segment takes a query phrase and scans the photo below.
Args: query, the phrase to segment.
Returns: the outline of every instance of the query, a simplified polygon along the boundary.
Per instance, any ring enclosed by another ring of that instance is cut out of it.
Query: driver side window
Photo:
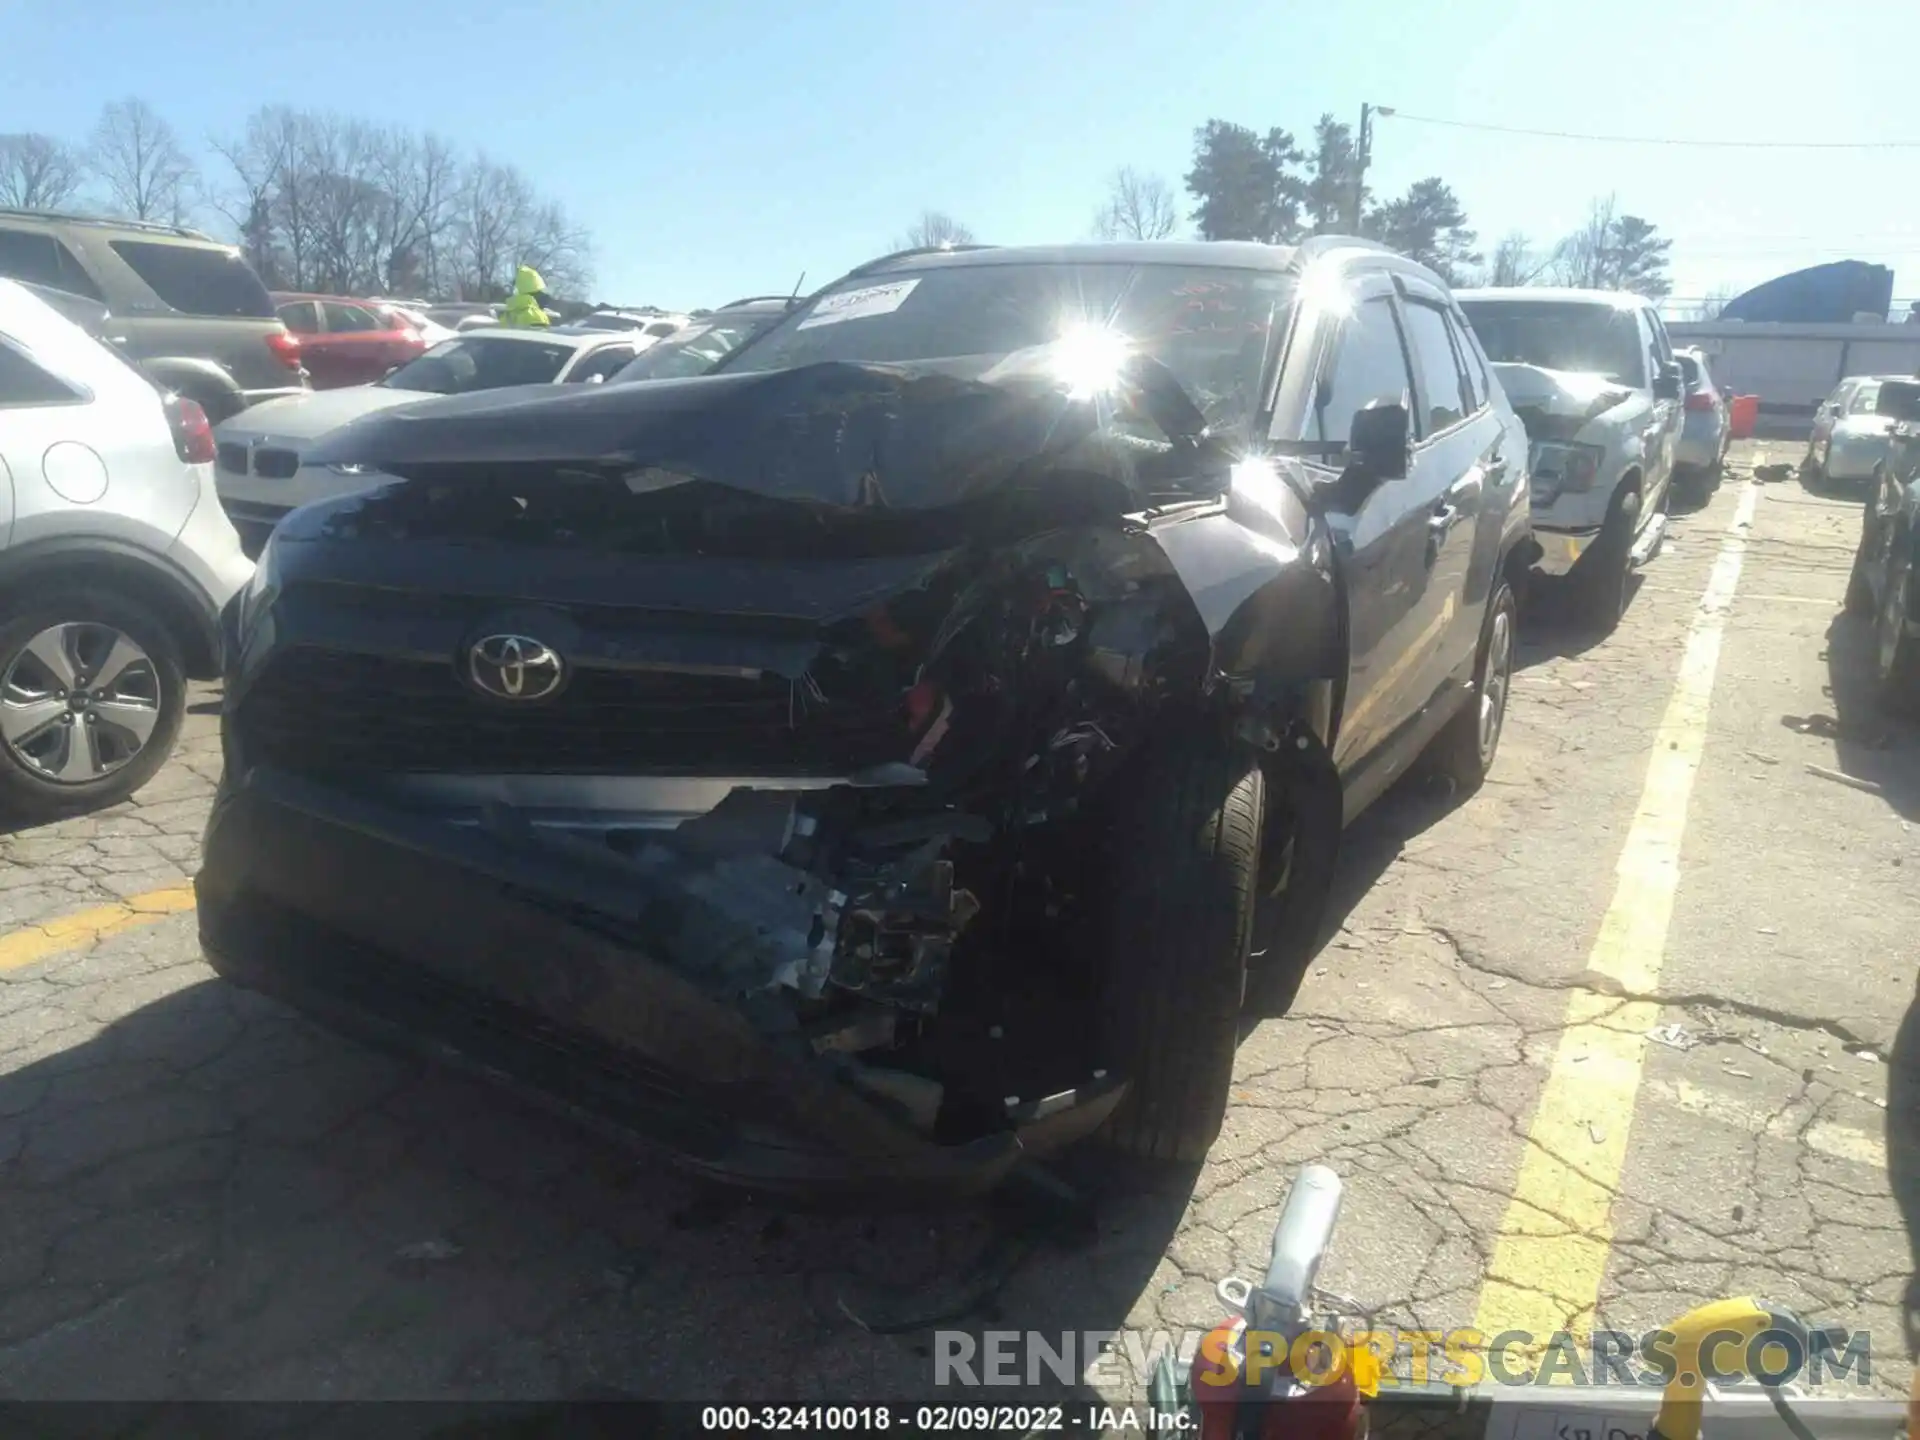
[[[1355,413],[1375,402],[1410,404],[1411,378],[1400,331],[1390,299],[1380,296],[1361,302],[1343,325],[1331,367],[1323,373],[1316,396],[1309,438],[1319,443],[1318,458],[1325,463],[1338,463],[1345,451]]]

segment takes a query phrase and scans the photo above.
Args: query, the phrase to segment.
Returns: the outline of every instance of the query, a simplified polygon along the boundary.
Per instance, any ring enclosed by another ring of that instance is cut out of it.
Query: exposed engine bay
[[[655,952],[703,991],[738,1008],[768,1037],[797,1050],[861,1060],[848,1078],[878,1086],[922,1128],[932,1127],[959,1050],[976,1091],[964,1106],[1026,1103],[1071,1089],[1089,1057],[1057,1033],[1044,1040],[1018,1000],[1042,1000],[1046,983],[1069,981],[1087,857],[1099,843],[1104,793],[1169,699],[1191,700],[1207,683],[1208,646],[1202,623],[1163,554],[1142,535],[1113,527],[1051,533],[971,565],[954,564],[830,633],[787,685],[793,733],[838,707],[886,703],[897,728],[896,753],[834,783],[785,788],[769,778],[732,786],[711,809],[681,819],[651,808],[644,782],[594,786],[602,795],[563,825],[541,824],[538,810],[493,800],[477,821],[497,836],[622,868],[635,896],[634,921]],[[427,787],[396,783],[395,792],[455,799],[462,787],[443,778]]]

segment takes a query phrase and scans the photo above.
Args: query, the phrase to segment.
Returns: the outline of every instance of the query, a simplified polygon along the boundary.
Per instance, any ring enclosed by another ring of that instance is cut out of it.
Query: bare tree
[[[21,209],[56,209],[68,203],[80,187],[85,173],[81,157],[67,143],[42,133],[25,132],[0,136],[0,205]]]
[[[197,171],[182,150],[171,127],[143,100],[132,98],[106,104],[95,128],[90,149],[90,162],[117,207],[136,219],[183,223],[190,206]]]
[[[975,239],[974,233],[965,224],[942,212],[932,209],[923,212],[903,236],[895,239],[891,248],[901,250],[963,245],[973,243]]]
[[[1728,302],[1734,298],[1737,293],[1735,287],[1728,285],[1718,285],[1709,290],[1699,304],[1697,318],[1703,321],[1717,320]]]
[[[1511,232],[1500,240],[1492,255],[1487,284],[1498,287],[1522,286],[1536,283],[1551,261],[1536,257],[1529,237],[1519,232]]]
[[[1172,190],[1165,180],[1156,175],[1140,173],[1125,166],[1110,177],[1108,198],[1096,215],[1094,232],[1104,240],[1157,240],[1171,235],[1177,226],[1178,218]]]
[[[510,285],[515,265],[533,264],[556,293],[580,294],[591,277],[590,242],[560,207],[541,197],[520,171],[481,156],[467,163],[443,137],[384,127],[333,114],[269,106],[251,116],[241,137],[214,143],[230,171],[217,207],[235,227],[251,263],[276,287],[369,295],[497,298]]]
[[[514,167],[482,159],[472,168],[455,204],[454,233],[458,259],[456,284],[461,294],[474,298],[497,298],[510,287],[516,266],[526,263],[540,272],[550,291],[584,292],[591,279],[590,246],[583,231],[574,226],[558,204],[539,201],[525,175]]]
[[[1585,288],[1604,288],[1609,262],[1609,252],[1616,224],[1617,198],[1611,194],[1592,201],[1587,220],[1555,246],[1549,266],[1556,279],[1564,285]]]

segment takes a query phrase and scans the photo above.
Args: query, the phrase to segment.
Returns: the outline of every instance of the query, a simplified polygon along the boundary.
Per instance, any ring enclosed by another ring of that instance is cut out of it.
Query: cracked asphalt
[[[1379,1323],[1440,1330],[1484,1319],[1494,1287],[1568,1323],[1646,1329],[1711,1296],[1752,1292],[1872,1335],[1875,1389],[1904,1393],[1908,1372],[1899,1316],[1911,1260],[1891,1173],[1912,1176],[1914,1141],[1886,1109],[1920,934],[1920,732],[1878,714],[1868,697],[1865,627],[1837,616],[1860,505],[1785,481],[1759,486],[1703,720],[1653,988],[1643,991],[1594,966],[1659,749],[1689,635],[1756,462],[1798,458],[1787,444],[1738,446],[1724,486],[1701,512],[1679,516],[1616,635],[1596,645],[1547,615],[1530,618],[1497,775],[1471,800],[1415,788],[1389,797],[1347,837],[1333,933],[1288,1014],[1249,1031],[1224,1132],[1204,1169],[1150,1186],[1077,1157],[1068,1174],[1100,1190],[1092,1232],[1056,1236],[987,1206],[931,1215],[793,1213],[706,1189],[461,1078],[367,1052],[211,976],[182,897],[219,764],[213,695],[199,694],[176,758],[136,800],[111,812],[0,835],[0,1396],[12,1398],[539,1398],[618,1393],[656,1398],[837,1400],[926,1393],[935,1330],[1177,1330],[1218,1320],[1217,1278],[1258,1273],[1291,1169],[1323,1160],[1347,1179],[1346,1211],[1322,1281]],[[1572,1022],[1634,1038],[1633,1064],[1587,1089],[1566,1042]],[[1581,1243],[1596,1257],[1593,1286],[1528,1261],[1515,1236]],[[1543,1201],[1522,1175],[1543,1157],[1587,1187],[1581,1203]],[[1550,1078],[1572,1123],[1543,1131]],[[1133,1391],[1122,1365],[1092,1383],[1110,1395]],[[1866,781],[1867,791],[1809,771],[1810,764]]]

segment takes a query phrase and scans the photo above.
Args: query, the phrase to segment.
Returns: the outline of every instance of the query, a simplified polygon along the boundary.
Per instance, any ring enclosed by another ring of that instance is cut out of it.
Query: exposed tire
[[[185,679],[179,647],[172,633],[145,608],[109,589],[77,586],[29,599],[0,624],[0,817],[38,821],[118,803],[150,780],[172,752],[185,709]]]
[[[1576,612],[1584,624],[1601,635],[1611,634],[1617,627],[1626,609],[1632,565],[1632,541],[1641,498],[1637,492],[1626,490],[1617,496],[1602,530],[1574,571]]]
[[[1875,635],[1877,692],[1880,706],[1891,713],[1906,716],[1920,715],[1920,644],[1910,632],[1907,621],[1911,613],[1909,593],[1914,580],[1910,538],[1896,536],[1896,554],[1890,560],[1887,581],[1876,618]]]
[[[1115,827],[1105,966],[1099,985],[1097,1023],[1100,1052],[1129,1079],[1128,1093],[1099,1135],[1106,1146],[1137,1158],[1166,1162],[1198,1162],[1218,1135],[1229,1093],[1244,992],[1259,870],[1265,799],[1263,773],[1253,756],[1212,737],[1180,736],[1149,757]]]
[[[1425,762],[1432,771],[1452,779],[1458,792],[1469,793],[1482,786],[1497,756],[1511,685],[1518,610],[1513,590],[1504,579],[1498,579],[1489,603],[1476,658],[1473,696],[1431,742]]]

